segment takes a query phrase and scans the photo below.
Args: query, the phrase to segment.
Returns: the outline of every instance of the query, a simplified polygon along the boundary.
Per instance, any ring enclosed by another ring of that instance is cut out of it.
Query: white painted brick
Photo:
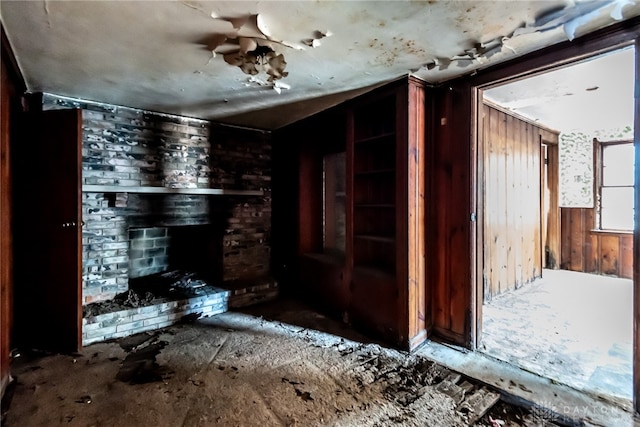
[[[119,332],[134,330],[139,327],[143,326],[143,322],[139,321],[137,322],[126,323],[120,324],[118,325],[116,331]]]
[[[134,315],[132,318],[133,321],[137,321],[149,319],[156,317],[158,317],[158,312],[156,311],[149,311],[151,312],[142,313]]]
[[[167,321],[169,316],[165,315],[161,315],[163,316],[159,316],[145,320],[143,320],[143,326],[159,324]]]
[[[126,242],[116,242],[112,243],[104,243],[103,246],[104,249],[124,249],[128,248],[128,243]]]
[[[104,336],[116,332],[116,326],[108,326],[110,327],[101,328],[94,331],[87,331],[87,338],[92,338],[100,336]]]
[[[142,314],[147,313],[155,313],[157,316],[160,311],[160,306],[158,305],[152,305],[150,306],[141,307],[138,309],[138,313]]]
[[[120,256],[116,257],[109,257],[103,258],[102,263],[105,264],[125,263],[129,260],[128,256]]]
[[[83,334],[100,329],[101,329],[101,324],[99,323],[89,323],[87,324],[83,324],[82,331],[83,329]]]
[[[131,161],[130,159],[116,158],[111,158],[106,161],[107,164],[117,166],[129,166],[131,165]]]
[[[113,312],[111,313],[106,313],[95,316],[90,317],[89,316],[88,321],[93,322],[102,322],[106,320],[109,320],[120,317],[120,312]]]

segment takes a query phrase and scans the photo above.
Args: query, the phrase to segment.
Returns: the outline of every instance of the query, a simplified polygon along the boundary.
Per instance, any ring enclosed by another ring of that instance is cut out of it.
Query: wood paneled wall
[[[441,88],[435,91],[435,115],[433,142],[426,147],[428,159],[427,168],[431,179],[428,199],[427,266],[427,286],[431,288],[432,296],[433,327],[437,334],[452,342],[466,346],[471,346],[471,324],[472,278],[475,265],[472,261],[473,251],[471,243],[472,225],[470,215],[474,211],[471,192],[473,171],[470,167],[472,155],[472,146],[469,135],[472,117],[471,104],[471,88],[464,81],[449,88]]]
[[[561,268],[567,270],[610,275],[626,278],[633,279],[633,233],[619,233],[592,231],[595,224],[594,209],[588,208],[561,208],[562,232]]]
[[[493,296],[519,287],[541,276],[548,226],[549,199],[558,197],[557,183],[551,184],[546,175],[541,144],[543,140],[548,144],[558,144],[558,134],[516,116],[484,102],[480,117],[480,136],[484,154],[484,203],[483,258],[484,301],[489,301]],[[548,189],[544,198],[542,190],[543,185]]]
[[[1,104],[0,142],[1,146],[0,167],[0,209],[1,213],[0,222],[0,370],[2,391],[3,395],[9,376],[9,335],[11,315],[11,283],[12,263],[11,258],[10,199],[9,156],[9,93],[9,85],[5,63],[3,55],[2,62],[2,84],[0,100]]]
[[[0,118],[0,380],[1,392],[3,396],[10,377],[10,356],[11,334],[13,319],[12,311],[13,271],[13,237],[11,227],[12,196],[11,187],[10,152],[12,125],[16,120],[21,108],[21,96],[25,89],[25,85],[14,58],[3,28],[0,26],[2,41],[1,71]]]

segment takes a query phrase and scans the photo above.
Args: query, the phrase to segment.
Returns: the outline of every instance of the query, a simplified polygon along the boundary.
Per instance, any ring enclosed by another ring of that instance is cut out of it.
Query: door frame
[[[468,331],[470,335],[466,341],[471,349],[476,350],[480,344],[482,333],[483,277],[484,239],[482,226],[484,219],[481,203],[485,185],[483,181],[484,167],[484,152],[480,134],[481,126],[479,115],[482,99],[482,90],[547,72],[557,68],[561,68],[597,55],[635,45],[636,82],[635,99],[635,121],[634,125],[636,154],[636,164],[640,166],[640,88],[637,83],[640,76],[640,17],[636,17],[581,37],[571,42],[567,41],[539,50],[533,53],[484,70],[468,78],[471,115],[470,126],[470,153],[471,183],[470,206],[475,218],[470,227],[470,298],[469,305],[471,313]],[[633,406],[636,412],[640,414],[640,262],[634,262],[633,302],[633,327],[634,331],[633,358]],[[640,214],[636,214],[634,234],[634,259],[640,259]],[[635,168],[635,211],[640,213],[640,167]]]

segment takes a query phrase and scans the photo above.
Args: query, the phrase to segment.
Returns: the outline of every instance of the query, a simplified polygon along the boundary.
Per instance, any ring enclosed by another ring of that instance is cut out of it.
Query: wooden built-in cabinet
[[[395,96],[389,96],[371,104],[358,108],[352,113],[353,129],[352,141],[348,150],[353,160],[353,172],[350,176],[353,182],[352,202],[353,206],[353,258],[354,268],[371,269],[393,276],[396,270],[395,248],[396,242],[396,159]]]
[[[298,292],[352,323],[403,349],[412,349],[425,340],[428,315],[425,285],[424,205],[425,193],[425,88],[422,82],[413,78],[404,78],[290,128],[281,134],[285,140],[299,141],[299,167]],[[326,155],[345,150],[345,243],[343,252],[326,249],[327,229],[326,200],[330,199],[327,183]],[[330,131],[327,127],[341,130],[342,134]]]

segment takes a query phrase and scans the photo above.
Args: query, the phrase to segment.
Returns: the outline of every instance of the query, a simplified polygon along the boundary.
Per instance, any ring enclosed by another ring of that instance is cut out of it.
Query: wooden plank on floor
[[[491,391],[484,387],[466,397],[458,407],[457,410],[464,413],[468,414],[468,424],[473,425],[487,412],[500,400],[500,395],[496,392]]]
[[[453,382],[448,380],[444,380],[436,386],[436,390],[452,398],[457,406],[459,404],[463,401],[465,394],[465,390],[463,387],[459,386]]]

